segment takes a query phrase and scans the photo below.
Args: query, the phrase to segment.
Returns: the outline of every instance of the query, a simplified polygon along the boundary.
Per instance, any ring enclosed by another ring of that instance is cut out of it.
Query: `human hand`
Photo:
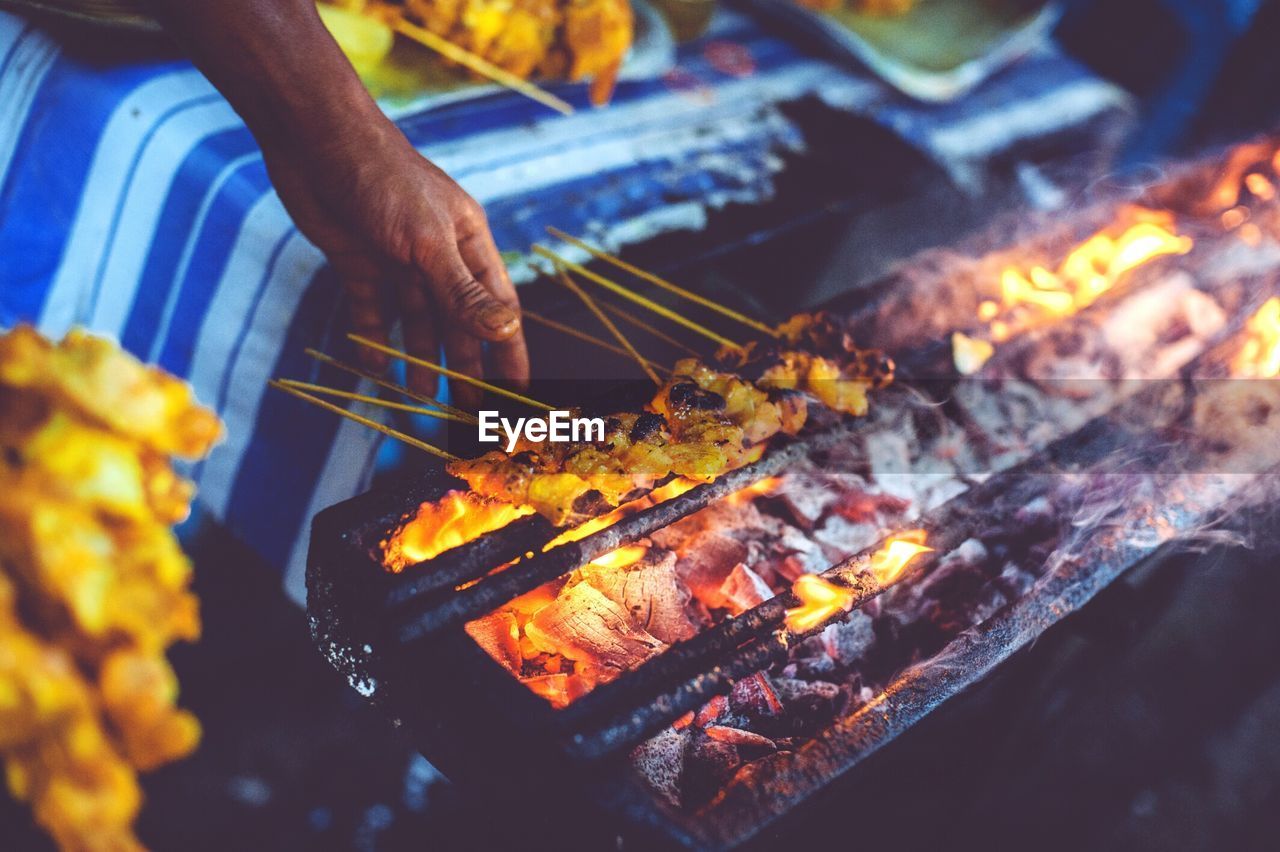
[[[420,155],[394,125],[379,113],[358,123],[358,129],[318,146],[268,138],[261,141],[268,171],[283,203],[304,235],[322,250],[342,280],[349,298],[353,331],[386,344],[394,306],[398,306],[407,351],[416,356],[438,362],[442,345],[450,368],[478,378],[483,374],[483,343],[488,341],[497,377],[520,387],[528,382],[529,368],[516,294],[491,234],[482,208],[444,172]],[[438,381],[434,371],[410,366],[409,383],[416,390],[434,395]],[[460,405],[474,409],[481,399],[477,389],[465,384],[452,390]],[[385,370],[387,357],[366,349],[361,351],[371,369]]]

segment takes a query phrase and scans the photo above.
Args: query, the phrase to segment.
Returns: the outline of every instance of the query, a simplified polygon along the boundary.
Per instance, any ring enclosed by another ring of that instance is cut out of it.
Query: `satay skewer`
[[[555,407],[520,394],[414,356],[359,335],[352,333],[346,336],[354,342],[402,361],[431,370],[454,380],[463,382],[532,407],[554,412]]]
[[[562,265],[597,284],[626,299],[708,338],[721,345],[740,351],[744,349],[741,345],[713,331],[654,301],[592,271],[560,256],[543,246],[536,244],[532,248],[534,253]]]
[[[273,387],[326,410],[400,441],[408,445],[448,461],[458,461],[459,457],[437,447],[362,416],[301,390],[272,379],[268,384]]]
[[[422,406],[408,404],[306,382],[287,379],[278,379],[280,384],[299,390],[331,396],[407,413],[423,415],[440,419],[461,422],[469,422],[451,413]]]
[[[478,424],[478,418],[465,410],[436,399],[428,395],[416,392],[402,385],[390,381],[373,372],[349,364],[312,348],[305,348],[304,353],[320,362],[371,381],[379,386],[407,397],[425,405],[436,407],[455,416],[460,420],[474,425]]]
[[[565,334],[624,357],[630,357],[628,352],[622,348],[578,329],[528,310],[523,309],[522,316],[548,328]],[[669,374],[671,369],[659,363],[646,358],[646,363],[655,370]]]
[[[572,105],[532,83],[499,67],[434,33],[396,16],[389,21],[389,25],[398,33],[418,43],[492,81],[517,92],[564,115],[571,115],[575,112]]]
[[[764,323],[716,301],[689,290],[623,260],[557,228],[548,225],[546,230],[553,236],[585,251],[593,256],[659,287],[729,318],[746,326],[775,338],[781,336],[778,331]]]
[[[647,374],[657,387],[662,387],[662,381],[644,358],[626,337],[600,308],[592,297],[583,290],[569,275],[567,270],[561,265],[557,264],[556,268],[559,279],[563,285],[576,295],[616,339],[626,351]]]
[[[609,301],[597,300],[601,308],[614,317],[646,333],[692,357],[701,358],[702,354],[686,344],[656,327],[642,320]]]

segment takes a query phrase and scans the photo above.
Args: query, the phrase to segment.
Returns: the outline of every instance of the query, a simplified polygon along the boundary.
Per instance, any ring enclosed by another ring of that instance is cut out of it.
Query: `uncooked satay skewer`
[[[522,316],[546,327],[573,337],[624,357],[630,357],[628,352],[622,348],[573,327],[528,310],[522,308]],[[654,369],[661,372],[670,373],[670,368],[649,359],[645,359],[647,364]]]
[[[458,461],[459,457],[425,442],[321,399],[310,394],[271,379],[269,385],[326,410],[362,425],[447,461]]]
[[[348,339],[366,347],[414,365],[426,368],[454,380],[461,381],[532,407],[554,412],[555,407],[544,403],[431,362],[408,354],[354,333],[347,335]]]
[[[683,298],[705,307],[744,325],[773,337],[779,337],[779,332],[766,324],[720,303],[682,287],[625,261],[555,227],[548,226],[546,231],[559,239],[586,251],[595,257]]]
[[[416,42],[494,82],[513,90],[564,115],[572,115],[575,109],[568,103],[534,84],[499,67],[432,32],[396,16],[390,20],[390,26],[397,32]]]
[[[703,357],[698,351],[665,332],[629,313],[613,303],[603,300],[596,300],[601,308],[614,317],[630,325],[695,358]]]
[[[743,346],[687,318],[682,315],[580,265],[565,259],[541,245],[535,244],[532,248],[533,252],[554,262],[560,264],[618,295],[712,340],[720,345],[743,351]]]
[[[465,410],[436,399],[428,395],[416,392],[402,385],[390,381],[372,372],[349,364],[312,348],[305,348],[304,353],[321,362],[360,377],[367,379],[384,388],[403,395],[425,405],[436,407],[457,417],[464,422],[478,425],[478,418]]]
[[[559,279],[563,285],[576,295],[617,340],[626,351],[646,373],[658,388],[662,386],[662,381],[649,365],[647,361],[634,347],[628,339],[599,307],[591,297],[575,282],[570,277],[567,270],[561,265],[556,265]]]
[[[383,408],[458,422],[469,422],[453,414],[421,406],[402,403],[367,395],[300,381],[281,378],[278,383],[295,389],[364,403]]]

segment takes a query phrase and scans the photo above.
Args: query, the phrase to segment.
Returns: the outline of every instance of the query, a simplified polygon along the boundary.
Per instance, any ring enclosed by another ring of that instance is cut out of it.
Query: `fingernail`
[[[518,322],[516,315],[508,308],[501,305],[496,304],[486,307],[480,314],[479,319],[482,326],[493,333],[513,333]]]

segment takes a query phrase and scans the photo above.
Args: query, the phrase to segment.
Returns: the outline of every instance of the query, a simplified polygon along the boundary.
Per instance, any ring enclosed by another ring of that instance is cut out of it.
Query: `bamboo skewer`
[[[438,35],[401,18],[397,17],[390,22],[390,26],[397,32],[449,59],[490,80],[517,92],[564,115],[573,115],[574,109],[570,104],[530,82],[497,66]]]
[[[433,406],[453,415],[463,422],[478,425],[478,419],[473,414],[427,395],[418,393],[404,386],[390,381],[372,372],[349,364],[312,348],[305,348],[304,353],[321,362],[360,377],[367,379],[384,388],[403,395],[425,405]]]
[[[638,318],[610,302],[602,300],[596,300],[601,308],[615,317],[651,335],[665,343],[693,357],[701,357],[701,353],[658,328]]]
[[[384,345],[354,333],[346,335],[352,341],[366,347],[411,364],[429,369],[454,380],[461,381],[532,407],[550,411],[556,410],[553,406],[486,382]]]
[[[578,297],[596,317],[610,332],[628,353],[658,387],[662,387],[662,381],[649,365],[647,361],[634,347],[628,339],[599,307],[596,303],[569,275],[567,270],[562,266],[557,266],[557,271],[561,283]]]
[[[411,405],[367,395],[295,380],[279,379],[280,384],[296,389],[340,398],[398,411],[428,416],[451,421],[464,422],[462,418],[447,412],[415,405]]]
[[[630,357],[628,352],[620,347],[568,325],[559,322],[528,310],[522,310],[522,316],[546,327],[565,334],[624,357]],[[670,368],[646,358],[646,363],[655,370],[667,373],[671,372]]]
[[[691,291],[625,261],[555,227],[548,226],[546,231],[559,239],[586,251],[595,257],[668,291],[772,337],[779,337],[780,333],[766,324],[718,302]]]
[[[269,385],[340,416],[372,429],[430,454],[448,461],[458,461],[459,457],[420,440],[338,406],[276,380],[270,380]]]
[[[535,253],[575,272],[626,299],[683,326],[720,344],[742,352],[743,346],[713,331],[654,301],[573,262],[566,260],[543,246],[535,244],[532,248]]]

